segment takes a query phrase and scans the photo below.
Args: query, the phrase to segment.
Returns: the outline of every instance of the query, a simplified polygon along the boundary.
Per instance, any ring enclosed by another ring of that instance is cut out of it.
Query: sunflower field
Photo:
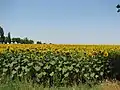
[[[81,83],[92,83],[90,82],[96,83],[101,82],[106,79],[119,79],[120,73],[119,68],[120,70],[120,46],[118,45],[70,45],[60,44],[62,45],[56,44],[40,44],[42,45],[34,44],[8,44],[3,45],[0,45],[0,80],[1,82],[8,78],[11,80],[19,79],[20,80],[30,80],[34,83],[37,83],[41,85],[48,86],[46,85],[59,87],[60,86],[71,86],[77,84],[77,85]]]

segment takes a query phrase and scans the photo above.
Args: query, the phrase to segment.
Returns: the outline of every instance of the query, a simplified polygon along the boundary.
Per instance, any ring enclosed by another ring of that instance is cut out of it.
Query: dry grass
[[[111,81],[113,82],[108,81],[104,83],[100,86],[102,86],[102,90],[120,90],[120,82],[118,81]]]

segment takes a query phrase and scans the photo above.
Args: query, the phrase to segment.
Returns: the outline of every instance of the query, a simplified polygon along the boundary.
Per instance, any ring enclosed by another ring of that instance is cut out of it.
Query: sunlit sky
[[[20,37],[22,38],[27,37],[36,41],[39,40],[43,42],[49,43],[50,42],[60,44],[120,44],[120,13],[117,13],[116,4],[120,4],[120,0],[0,0],[0,26],[2,26],[6,35],[7,35],[8,32],[11,32],[12,37]]]

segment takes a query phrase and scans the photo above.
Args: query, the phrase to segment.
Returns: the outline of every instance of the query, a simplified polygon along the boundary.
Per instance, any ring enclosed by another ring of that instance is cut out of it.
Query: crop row
[[[119,62],[120,56],[118,46],[112,46],[114,47],[108,46],[84,46],[66,45],[46,45],[42,46],[28,45],[15,45],[11,46],[5,45],[0,54],[0,75],[1,81],[8,77],[12,80],[16,79],[23,80],[21,79],[31,80],[36,83],[43,84],[41,85],[47,86],[45,85],[56,86],[62,86],[78,84],[83,83],[99,82],[105,80],[103,79],[112,78],[116,78],[119,74]]]

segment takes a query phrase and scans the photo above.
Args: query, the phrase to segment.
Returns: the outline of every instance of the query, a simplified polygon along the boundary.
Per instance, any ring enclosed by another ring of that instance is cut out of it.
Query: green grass
[[[8,82],[4,84],[0,84],[0,90],[101,90],[101,87],[100,86],[96,86],[92,87],[92,88],[86,85],[82,85],[82,84],[78,86],[70,87],[66,88],[68,87],[53,88],[46,88],[48,87],[44,88],[43,86],[34,85],[34,87],[31,83],[19,82]]]
[[[78,85],[80,86],[66,87],[52,88],[47,88],[49,87],[44,88],[43,86],[35,85],[32,84],[32,83],[15,81],[15,82],[10,81],[8,82],[3,83],[5,84],[0,83],[0,90],[120,90],[120,82],[118,81],[119,82],[114,81],[116,82],[103,82],[102,84],[93,86],[92,88],[89,86],[84,84]]]
[[[102,81],[104,82],[98,85],[93,85],[91,88],[89,85],[85,84],[81,84],[77,86],[74,85],[73,87],[61,87],[57,88],[59,87],[55,88],[56,87],[52,88],[45,87],[47,88],[45,88],[41,85],[36,84],[32,84],[30,80],[28,83],[26,80],[22,80],[22,82],[18,81],[20,80],[11,81],[6,78],[8,80],[2,80],[2,82],[0,82],[0,90],[120,90],[120,81]]]

